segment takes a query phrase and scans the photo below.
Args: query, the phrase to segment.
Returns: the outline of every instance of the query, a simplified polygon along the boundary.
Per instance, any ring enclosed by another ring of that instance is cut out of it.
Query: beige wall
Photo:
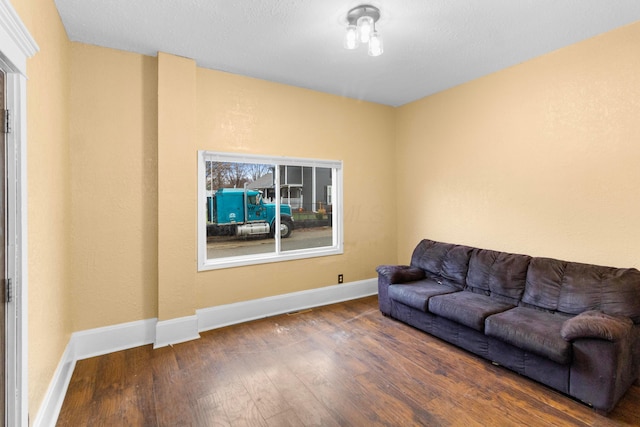
[[[12,1],[20,17],[40,48],[40,52],[28,61],[27,104],[28,147],[27,152],[28,188],[28,329],[29,411],[33,420],[40,405],[67,343],[71,332],[70,276],[71,266],[69,254],[70,217],[69,158],[69,110],[68,95],[70,83],[69,76],[69,43],[52,0]]]
[[[394,177],[387,165],[393,161],[394,114],[392,108],[349,100],[312,91],[199,68],[182,58],[160,55],[159,74],[168,73],[168,79],[159,79],[159,94],[167,93],[170,99],[184,104],[173,112],[171,123],[160,116],[160,129],[173,137],[158,141],[163,154],[159,158],[159,250],[161,271],[159,305],[160,319],[194,314],[195,309],[332,285],[337,282],[337,274],[342,273],[347,281],[355,281],[373,277],[375,266],[388,259],[395,259],[395,209],[380,195],[389,194],[394,189]],[[196,225],[197,151],[202,149],[232,152],[343,160],[345,187],[345,255],[197,273]],[[185,131],[191,124],[184,125],[191,111],[195,111],[195,137]],[[194,71],[196,76],[195,104],[189,106]],[[168,102],[159,98],[159,112],[164,115]]]
[[[71,107],[70,130],[71,188],[71,251],[73,263],[71,270],[71,311],[74,331],[156,317],[157,311],[157,58],[77,43],[71,43],[71,87],[68,95]]]
[[[407,105],[398,110],[397,168],[398,218],[404,218],[406,212],[415,212],[416,222],[400,221],[398,257],[401,262],[408,262],[412,246],[423,237],[496,249],[607,265],[639,267],[640,239],[640,198],[636,196],[640,187],[640,118],[640,23],[636,23]]]
[[[158,249],[159,282],[158,317],[161,321],[195,314],[194,283],[196,252],[194,242],[196,238],[196,205],[195,188],[197,184],[197,177],[193,172],[196,154],[192,148],[196,143],[196,65],[194,60],[160,53],[158,57]]]
[[[342,273],[346,282],[373,278],[377,264],[395,261],[395,209],[393,205],[395,174],[390,165],[394,163],[395,112],[392,108],[343,98],[312,91],[204,69],[197,69],[197,144],[187,148],[193,155],[192,167],[186,172],[190,178],[196,175],[195,152],[199,149],[243,153],[343,160],[344,186],[344,255],[196,273],[197,307],[206,307],[337,284],[337,274]],[[196,214],[195,205],[185,220],[192,221]],[[192,271],[196,268],[194,261],[190,260]]]
[[[395,207],[388,199],[395,187],[394,175],[388,165],[394,163],[394,109],[225,73],[197,68],[192,60],[161,53],[157,59],[78,43],[71,43],[71,169],[72,239],[72,309],[73,331],[155,317],[164,320],[195,314],[195,309],[336,284],[337,274],[342,273],[349,282],[373,277],[376,264],[395,260]],[[345,184],[345,255],[198,273],[196,239],[196,154],[199,149],[344,160]]]

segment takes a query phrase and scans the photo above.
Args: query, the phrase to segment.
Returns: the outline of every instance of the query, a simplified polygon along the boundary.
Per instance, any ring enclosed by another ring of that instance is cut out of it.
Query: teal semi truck
[[[207,236],[274,236],[276,206],[272,203],[265,203],[260,192],[255,190],[243,189],[222,188],[215,191],[212,196],[207,197]],[[294,228],[294,224],[290,204],[280,204],[280,238],[286,238],[290,236]]]

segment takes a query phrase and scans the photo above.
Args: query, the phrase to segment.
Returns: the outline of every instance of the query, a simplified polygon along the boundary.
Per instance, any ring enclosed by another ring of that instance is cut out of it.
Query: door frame
[[[39,48],[18,16],[9,0],[0,0],[0,64],[6,76],[6,108],[11,111],[11,131],[7,135],[7,222],[7,277],[11,277],[13,284],[13,300],[7,304],[6,365],[6,397],[7,401],[6,416],[7,425],[25,427],[29,426],[28,407],[28,355],[27,266],[27,164],[26,89],[27,85],[26,70],[27,59],[35,54]]]

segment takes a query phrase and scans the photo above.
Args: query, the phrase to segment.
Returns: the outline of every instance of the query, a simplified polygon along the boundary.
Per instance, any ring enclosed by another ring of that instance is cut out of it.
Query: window
[[[343,253],[342,223],[342,162],[338,161],[236,154],[204,151],[198,151],[198,271],[338,254]]]

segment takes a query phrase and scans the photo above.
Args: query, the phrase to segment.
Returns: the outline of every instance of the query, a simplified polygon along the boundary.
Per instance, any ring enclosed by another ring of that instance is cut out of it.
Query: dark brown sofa
[[[542,383],[579,400],[603,412],[609,412],[638,377],[640,369],[640,271],[632,268],[622,269],[500,252],[427,240],[422,240],[415,249],[409,266],[382,265],[377,268],[379,305],[381,312]]]

